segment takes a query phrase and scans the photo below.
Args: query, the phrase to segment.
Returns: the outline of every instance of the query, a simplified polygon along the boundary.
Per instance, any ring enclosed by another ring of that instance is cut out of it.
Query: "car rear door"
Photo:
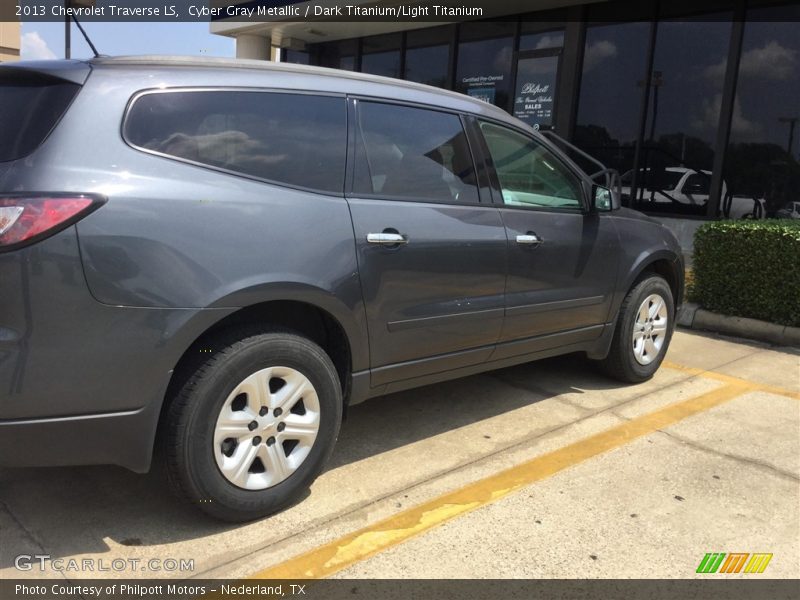
[[[570,165],[539,139],[522,131],[497,122],[476,121],[474,130],[481,138],[481,146],[489,165],[493,194],[506,228],[508,243],[508,272],[505,322],[493,360],[592,340],[600,335],[607,320],[617,275],[618,259],[618,237],[610,217],[589,209],[584,181]]]
[[[481,363],[491,355],[503,324],[506,253],[506,233],[498,211],[491,203],[487,189],[481,190],[477,182],[475,164],[460,115],[430,108],[362,99],[351,99],[351,166],[347,195],[353,221],[361,282],[367,311],[373,386]]]

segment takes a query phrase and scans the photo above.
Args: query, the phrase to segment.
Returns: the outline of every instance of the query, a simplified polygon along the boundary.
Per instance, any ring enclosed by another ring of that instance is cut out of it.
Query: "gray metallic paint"
[[[434,106],[493,119],[537,135],[499,109],[460,95],[387,79],[315,68],[207,61],[208,66],[141,59],[101,59],[90,62],[21,63],[14,68],[41,69],[86,84],[61,122],[39,150],[19,162],[0,164],[0,192],[94,192],[108,197],[108,204],[75,225],[32,246],[0,256],[0,465],[115,463],[141,472],[148,468],[159,414],[173,370],[192,343],[216,323],[240,309],[272,300],[294,300],[316,306],[337,320],[349,340],[353,373],[350,403],[385,393],[566,352],[583,351],[594,357],[606,354],[620,302],[638,274],[657,258],[674,266],[679,297],[682,290],[682,261],[678,244],[662,226],[632,211],[561,213],[496,208],[492,204],[455,206],[324,195],[264,183],[144,153],[125,144],[120,132],[128,100],[143,89],[201,86],[250,87],[357,95]],[[396,248],[368,246],[365,234],[388,228],[408,234],[410,244]],[[532,229],[546,240],[542,247],[517,247],[512,236]],[[487,168],[478,155],[483,197],[488,195]],[[26,445],[32,435],[45,435],[49,445]]]

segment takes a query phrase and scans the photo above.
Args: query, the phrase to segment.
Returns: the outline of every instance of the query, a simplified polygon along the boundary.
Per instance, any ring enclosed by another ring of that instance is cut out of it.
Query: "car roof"
[[[151,67],[200,69],[248,70],[264,73],[269,72],[296,75],[300,77],[317,78],[332,78],[368,84],[388,85],[409,92],[417,92],[438,97],[442,106],[464,110],[510,122],[521,124],[506,112],[495,106],[464,94],[414,82],[364,73],[316,66],[250,59],[185,56],[142,55],[134,56],[97,57],[88,61],[91,66],[104,67],[146,66]]]
[[[704,174],[711,175],[711,171],[706,170],[702,170],[692,169],[684,167],[668,167],[664,169],[669,172],[684,173],[689,173],[687,172],[696,173],[701,172]]]

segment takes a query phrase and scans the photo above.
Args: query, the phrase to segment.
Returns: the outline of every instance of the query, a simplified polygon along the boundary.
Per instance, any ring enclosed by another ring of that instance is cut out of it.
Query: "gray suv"
[[[325,69],[251,61],[120,57],[78,61],[26,62],[0,66],[0,465],[9,466],[117,464],[141,473],[149,469],[155,448],[161,448],[174,489],[205,511],[225,520],[248,520],[279,510],[298,498],[322,470],[334,446],[345,407],[384,394],[555,355],[582,351],[620,381],[639,382],[651,377],[667,352],[683,287],[683,260],[676,239],[656,221],[618,206],[617,196],[589,179],[557,146],[499,109],[466,96],[406,82]]]

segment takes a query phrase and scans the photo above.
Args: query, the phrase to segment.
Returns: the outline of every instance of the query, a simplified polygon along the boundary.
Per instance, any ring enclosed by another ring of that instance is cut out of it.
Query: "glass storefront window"
[[[728,196],[723,199],[723,209],[727,209],[731,217],[743,217],[748,209],[761,210],[769,216],[791,214],[794,202],[800,200],[800,38],[798,31],[800,6],[751,10],[747,14],[729,141],[724,170]]]
[[[294,50],[288,49],[281,49],[282,56],[281,57],[281,62],[291,63],[296,64],[309,64],[310,60],[310,57],[308,52]]]
[[[458,63],[456,71],[456,90],[462,93],[498,106],[506,110],[510,110],[511,78],[515,24],[508,22],[470,22],[461,25],[458,53]]]
[[[587,28],[577,120],[573,139],[578,146],[610,168],[616,169],[629,179],[632,174],[643,92],[639,82],[643,81],[646,73],[646,60],[651,24],[646,22],[591,26]],[[596,171],[598,167],[580,162],[590,172]]]
[[[406,40],[405,73],[403,77],[407,80],[443,88],[449,88],[449,70],[451,58],[451,39],[453,35],[454,29],[450,27],[440,27],[436,28],[408,31]]]
[[[311,64],[327,67],[349,70],[355,70],[355,58],[357,54],[357,40],[352,39],[341,41],[316,44],[309,48],[312,60]]]
[[[708,191],[711,178],[730,40],[732,14],[704,15],[700,18],[660,21],[658,27],[643,150],[640,166],[641,184],[633,206],[639,209],[654,212],[702,216],[707,213]],[[702,185],[692,184],[699,179],[704,180]],[[678,184],[670,186],[676,178]]]
[[[523,34],[520,36],[519,51],[532,50],[538,50],[563,47],[564,43],[564,30],[553,31]]]
[[[400,34],[389,34],[363,38],[362,45],[361,72],[396,78],[401,77],[401,60],[400,47],[401,39]]]

